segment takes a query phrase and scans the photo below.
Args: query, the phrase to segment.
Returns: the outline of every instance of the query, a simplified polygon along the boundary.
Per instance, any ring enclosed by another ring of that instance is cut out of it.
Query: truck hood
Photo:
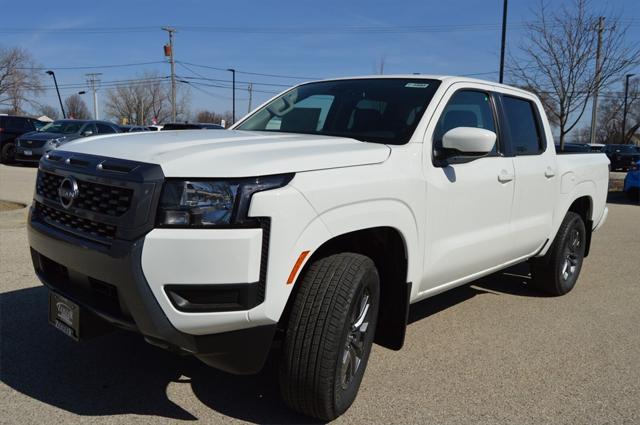
[[[183,130],[120,134],[83,138],[61,146],[58,150],[160,164],[166,177],[243,177],[305,171],[380,163],[386,160],[391,152],[387,145],[362,142],[348,138],[287,133],[227,130]]]
[[[46,140],[46,141],[56,139],[63,139],[65,140],[78,138],[78,134],[64,134],[60,133],[42,132],[34,131],[32,132],[26,133],[20,136],[21,139],[37,141]]]

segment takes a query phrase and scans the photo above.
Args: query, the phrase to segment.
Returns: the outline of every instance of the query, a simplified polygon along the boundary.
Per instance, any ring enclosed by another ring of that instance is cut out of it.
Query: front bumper
[[[210,262],[207,266],[206,250],[197,250],[198,242],[193,240],[180,244],[180,238],[170,241],[176,234],[154,231],[134,241],[114,240],[108,249],[84,238],[80,238],[39,221],[31,211],[28,232],[34,269],[39,278],[46,286],[88,309],[103,319],[119,327],[139,332],[150,342],[165,348],[194,354],[207,364],[232,373],[243,374],[255,373],[260,370],[269,352],[276,329],[275,324],[250,327],[247,311],[192,313],[181,312],[172,302],[164,289],[165,284],[184,284],[188,282],[193,284],[216,283],[206,280],[211,267],[220,267],[220,263]],[[237,250],[252,249],[261,256],[261,244],[255,234],[262,229],[245,229],[254,231],[234,243],[229,243],[228,257],[250,258],[240,254]],[[247,278],[260,278],[260,267],[250,265],[244,268]],[[226,273],[215,274],[235,281],[243,276]],[[189,274],[184,273],[192,264],[199,264],[198,272]],[[188,245],[195,257],[189,257]]]
[[[20,162],[31,163],[37,163],[46,152],[47,152],[45,147],[35,148],[24,147],[20,146],[16,146],[15,156],[15,160]]]

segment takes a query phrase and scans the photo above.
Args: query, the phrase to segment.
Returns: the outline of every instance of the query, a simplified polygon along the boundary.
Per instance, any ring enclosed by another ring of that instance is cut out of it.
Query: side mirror
[[[479,155],[486,154],[492,151],[497,139],[497,135],[492,131],[480,128],[468,127],[456,127],[446,132],[443,137],[442,144],[443,148],[457,151],[463,154],[472,154]]]
[[[82,132],[82,136],[85,137],[87,137],[93,135],[93,131],[91,130],[86,130]]]

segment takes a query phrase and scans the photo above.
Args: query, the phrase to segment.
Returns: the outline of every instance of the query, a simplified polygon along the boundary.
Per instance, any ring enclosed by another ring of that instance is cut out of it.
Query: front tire
[[[298,290],[287,326],[280,366],[280,385],[283,398],[290,407],[306,415],[323,420],[332,420],[344,413],[354,401],[364,374],[375,332],[379,302],[379,277],[373,261],[365,256],[352,253],[341,253],[317,260],[308,269],[302,279],[298,281]]]
[[[558,296],[563,295],[572,290],[576,283],[582,266],[586,244],[586,228],[581,216],[573,212],[568,212],[563,221],[551,247],[544,257],[530,259],[530,265],[533,282],[538,287],[551,295]]]

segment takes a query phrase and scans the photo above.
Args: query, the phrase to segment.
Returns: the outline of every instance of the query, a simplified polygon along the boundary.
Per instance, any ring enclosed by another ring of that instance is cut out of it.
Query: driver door
[[[510,247],[509,228],[514,189],[514,167],[512,158],[505,155],[504,148],[498,125],[495,100],[488,88],[474,84],[465,84],[463,88],[458,84],[451,87],[439,105],[434,116],[436,122],[431,122],[426,134],[425,149],[427,157],[425,161],[427,211],[426,216],[426,238],[424,254],[424,271],[420,289],[421,294],[435,293],[476,278],[510,259]],[[457,162],[455,157],[443,162],[434,160],[433,151],[440,149],[443,134],[456,127],[478,127],[497,133],[497,141],[491,153]]]

